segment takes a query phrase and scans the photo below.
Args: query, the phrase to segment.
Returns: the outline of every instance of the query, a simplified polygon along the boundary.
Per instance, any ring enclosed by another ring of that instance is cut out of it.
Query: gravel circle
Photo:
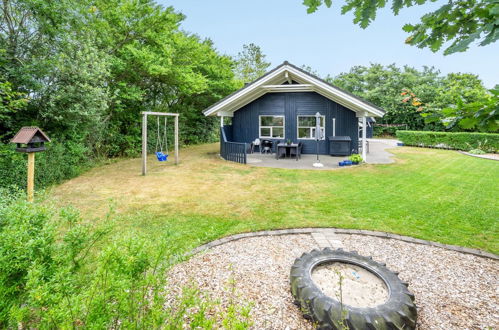
[[[357,251],[362,255],[372,256],[374,260],[385,263],[390,270],[400,272],[399,278],[409,283],[409,289],[415,294],[418,311],[418,329],[499,329],[499,261],[425,245],[410,243],[397,240],[370,236],[337,234],[346,250]],[[254,329],[313,329],[313,324],[304,319],[298,307],[294,306],[289,285],[289,272],[294,260],[302,254],[318,247],[316,242],[310,234],[296,234],[294,235],[264,236],[245,238],[219,245],[192,257],[187,261],[173,267],[169,273],[170,287],[181,287],[194,283],[206,294],[213,299],[220,299],[222,305],[233,298],[242,304],[253,302],[251,313]],[[227,297],[231,294],[225,289],[232,278],[234,282],[237,297]]]

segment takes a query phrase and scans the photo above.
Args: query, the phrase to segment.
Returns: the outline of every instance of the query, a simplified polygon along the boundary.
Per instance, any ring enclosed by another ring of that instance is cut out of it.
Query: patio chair
[[[276,143],[276,159],[278,159],[282,157],[286,158],[286,149],[282,147],[279,147],[278,144],[280,143]]]
[[[252,143],[251,141],[250,148],[250,153],[253,153],[254,152],[254,148],[257,147],[258,147],[258,148],[260,152],[262,151],[261,148],[261,142],[259,138],[255,139]]]
[[[290,157],[293,157],[293,155],[296,159],[297,160],[301,158],[301,154],[303,145],[302,142],[299,142],[297,147],[295,148],[291,148],[290,151]]]

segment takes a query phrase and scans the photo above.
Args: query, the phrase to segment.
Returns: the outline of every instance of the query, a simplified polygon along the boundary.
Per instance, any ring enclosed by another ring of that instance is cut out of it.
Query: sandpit
[[[312,270],[312,280],[324,294],[349,306],[362,308],[369,307],[374,307],[382,304],[388,299],[388,291],[384,281],[372,273],[361,267],[347,263],[333,262],[334,263],[323,264],[318,266]]]

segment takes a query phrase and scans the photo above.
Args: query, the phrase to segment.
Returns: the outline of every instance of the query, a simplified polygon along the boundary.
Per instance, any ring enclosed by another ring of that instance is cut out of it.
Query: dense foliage
[[[467,91],[461,91],[456,96],[455,103],[439,111],[432,110],[426,111],[422,114],[426,119],[426,122],[430,122],[441,121],[448,128],[460,128],[466,130],[474,130],[486,132],[495,132],[499,131],[499,84],[487,92],[480,89],[471,89]],[[455,90],[456,85],[449,87]]]
[[[407,66],[400,68],[393,64],[386,66],[378,64],[372,64],[368,66],[355,66],[348,72],[325,78],[331,83],[353,93],[382,108],[387,112],[383,118],[378,118],[376,123],[385,124],[395,124],[406,125],[402,128],[413,130],[429,130],[440,131],[448,129],[478,129],[474,127],[460,127],[456,125],[447,125],[450,114],[446,109],[461,104],[483,104],[483,100],[489,98],[490,94],[476,75],[464,73],[451,73],[443,77],[439,71],[432,67],[424,67],[420,70]]]
[[[496,42],[499,38],[499,0],[473,0],[457,1],[449,0],[434,12],[428,13],[421,17],[421,23],[404,25],[403,30],[411,34],[406,40],[407,44],[414,45],[420,48],[428,48],[435,52],[442,48],[445,43],[452,42],[444,51],[446,55],[467,50],[472,42],[480,40],[479,46],[484,46]],[[354,23],[364,28],[368,27],[375,19],[378,11],[386,6],[389,1],[383,0],[346,0],[341,11],[342,15],[353,10],[354,16]],[[397,16],[401,9],[436,1],[436,0],[392,0],[391,11]],[[323,3],[328,7],[332,6],[333,0],[303,0],[304,5],[308,7],[308,13],[314,13]]]
[[[157,328],[178,329],[189,325],[193,328],[210,328],[222,323],[228,328],[245,328],[249,326],[249,307],[233,303],[224,310],[216,302],[204,297],[196,287],[187,287],[175,292],[181,292],[179,296],[169,295],[166,271],[171,264],[178,259],[179,251],[175,248],[181,238],[166,228],[157,241],[134,233],[115,238],[107,237],[115,230],[112,217],[105,220],[106,226],[94,227],[83,221],[74,209],[66,208],[58,210],[50,206],[24,202],[24,196],[6,195],[0,190],[0,293],[0,328]]]
[[[436,132],[414,131],[404,131],[400,130],[396,132],[397,138],[407,145],[413,146],[441,148],[463,150],[480,150],[486,152],[499,152],[499,134],[487,133],[459,132]]]
[[[0,22],[0,140],[5,144],[21,126],[39,125],[54,141],[47,151],[53,157],[64,154],[53,151],[68,148],[68,156],[77,150],[74,160],[90,162],[95,158],[134,155],[140,151],[140,111],[167,111],[180,113],[181,143],[198,143],[216,139],[216,119],[203,117],[201,110],[234,90],[237,85],[233,72],[233,60],[216,52],[211,40],[202,40],[197,36],[181,31],[180,25],[184,17],[170,8],[161,7],[152,0],[75,0],[53,1],[23,0],[3,0]],[[64,157],[54,162],[59,173],[75,171]],[[3,155],[14,155],[8,147],[2,146]],[[14,162],[14,158],[2,161],[5,166]],[[11,169],[1,166],[2,175]],[[41,172],[49,169],[38,166]],[[43,156],[39,165],[44,165]],[[55,181],[43,181],[47,184]]]

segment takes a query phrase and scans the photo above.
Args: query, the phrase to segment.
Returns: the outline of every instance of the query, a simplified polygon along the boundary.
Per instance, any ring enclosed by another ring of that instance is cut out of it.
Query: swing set
[[[168,150],[167,131],[168,117],[174,117],[174,148],[175,164],[178,164],[179,160],[178,153],[178,145],[179,121],[178,123],[179,114],[175,113],[149,112],[141,112],[142,116],[142,175],[146,175],[147,171],[147,137],[148,139],[147,128],[148,116],[157,116],[157,130],[155,154],[158,161],[162,162],[167,161],[169,155]],[[161,133],[160,116],[164,117],[163,133]]]

